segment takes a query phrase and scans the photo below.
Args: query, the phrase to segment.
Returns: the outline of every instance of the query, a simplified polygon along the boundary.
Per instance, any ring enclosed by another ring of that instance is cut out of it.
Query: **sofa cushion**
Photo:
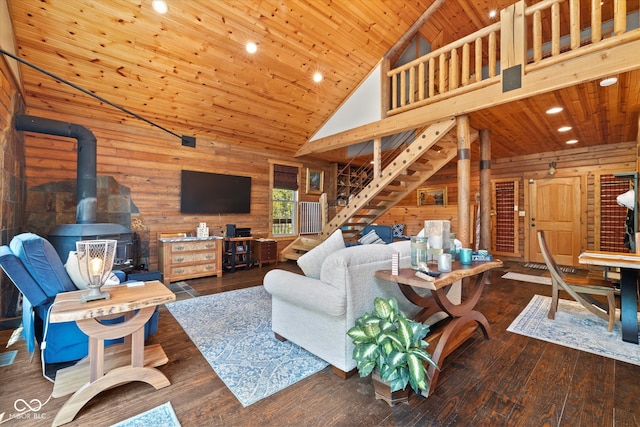
[[[24,233],[14,237],[10,243],[11,250],[15,255],[21,259],[25,267],[42,289],[49,297],[53,297],[61,292],[72,291],[77,289],[66,271],[64,266],[57,253],[49,241],[39,236],[32,233]]]
[[[341,249],[345,249],[345,245],[341,230],[338,229],[322,243],[300,257],[297,261],[298,266],[301,268],[305,276],[317,279],[320,279],[320,273],[324,260],[331,254]]]

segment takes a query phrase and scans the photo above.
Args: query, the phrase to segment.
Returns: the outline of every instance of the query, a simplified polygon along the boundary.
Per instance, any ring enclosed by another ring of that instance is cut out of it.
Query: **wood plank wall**
[[[206,222],[212,232],[223,229],[228,222],[241,227],[250,227],[254,237],[267,237],[269,233],[269,160],[297,162],[301,165],[300,199],[304,201],[317,201],[319,196],[305,194],[306,167],[324,170],[327,177],[331,164],[321,161],[293,159],[278,152],[276,148],[259,152],[246,150],[240,142],[234,144],[198,137],[196,148],[182,147],[180,139],[130,118],[123,118],[121,113],[114,111],[114,122],[107,122],[87,117],[91,111],[78,111],[75,116],[62,115],[49,111],[29,108],[27,114],[80,124],[91,130],[97,137],[97,164],[98,176],[111,176],[121,185],[128,187],[131,191],[131,200],[140,212],[141,219],[149,232],[149,269],[157,269],[157,235],[161,232],[185,231],[194,233],[200,222]],[[184,215],[180,213],[180,173],[182,169],[248,176],[252,177],[251,214],[233,215]],[[26,172],[27,186],[31,187],[51,182],[76,180],[76,140],[28,132],[25,140],[26,150]],[[278,244],[283,247],[289,242],[285,240]]]
[[[532,179],[548,178],[549,162],[556,162],[557,176],[578,176],[587,178],[587,239],[586,243],[587,249],[594,249],[596,224],[595,207],[595,175],[636,170],[637,154],[635,141],[586,148],[578,148],[525,156],[515,156],[511,158],[491,160],[491,179],[512,179],[519,182],[520,189],[519,204],[520,210],[526,210],[528,203],[525,199],[527,182]],[[457,216],[456,206],[457,202],[456,161],[454,160],[425,183],[424,187],[447,187],[449,207],[418,207],[416,194],[407,197],[398,205],[376,221],[381,224],[407,223],[407,235],[418,233],[422,219],[448,219],[447,216]],[[479,156],[475,149],[472,154],[471,187],[471,195],[479,193]],[[528,225],[528,217],[519,217],[519,252],[524,258],[525,250],[525,229]],[[453,218],[452,231],[457,229]]]

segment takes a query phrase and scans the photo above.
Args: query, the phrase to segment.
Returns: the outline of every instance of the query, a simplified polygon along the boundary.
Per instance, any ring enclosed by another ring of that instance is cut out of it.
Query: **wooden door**
[[[578,265],[578,259],[581,249],[581,214],[582,206],[581,177],[555,177],[548,179],[529,180],[529,205],[528,228],[529,262],[544,262],[537,240],[537,230],[544,230],[549,248],[557,263],[561,265]]]

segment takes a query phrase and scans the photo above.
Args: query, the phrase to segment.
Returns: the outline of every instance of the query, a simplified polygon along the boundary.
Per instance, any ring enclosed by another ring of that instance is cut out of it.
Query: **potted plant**
[[[429,386],[425,361],[437,368],[436,364],[426,350],[428,344],[424,339],[429,331],[428,325],[409,320],[399,308],[395,298],[388,299],[376,298],[374,302],[374,312],[366,313],[356,320],[356,324],[347,333],[352,339],[355,346],[353,354],[360,377],[372,375],[377,398],[385,400],[391,405],[401,402],[407,402],[409,391],[407,384],[417,393],[428,394]],[[382,386],[376,383],[377,376],[388,385]]]

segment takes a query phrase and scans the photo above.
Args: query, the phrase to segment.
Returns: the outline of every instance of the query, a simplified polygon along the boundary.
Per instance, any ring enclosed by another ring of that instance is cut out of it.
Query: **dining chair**
[[[559,294],[560,290],[564,291],[588,310],[592,313],[608,322],[608,332],[612,332],[616,317],[616,310],[615,295],[619,295],[619,290],[615,288],[614,284],[608,280],[589,278],[568,278],[558,266],[550,252],[546,241],[544,231],[538,231],[538,241],[542,254],[551,276],[552,282],[552,300],[550,309],[548,314],[548,318],[553,320],[558,307]],[[597,295],[606,297],[607,303],[592,297]]]

